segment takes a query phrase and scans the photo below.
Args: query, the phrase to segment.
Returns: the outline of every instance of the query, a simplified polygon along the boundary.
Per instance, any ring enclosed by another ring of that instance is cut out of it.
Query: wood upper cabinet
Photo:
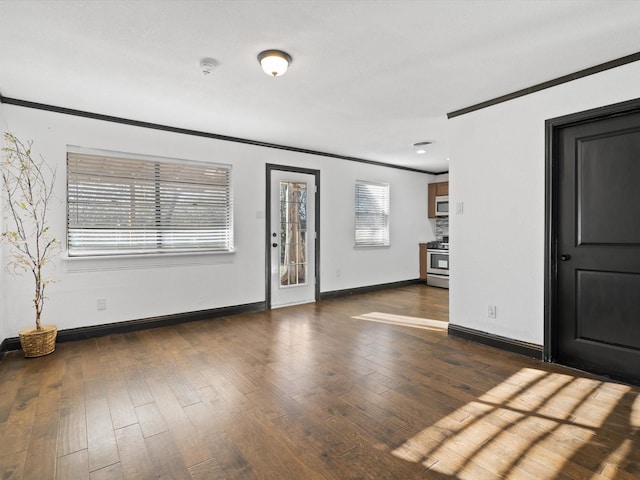
[[[436,183],[432,183],[428,184],[428,218],[436,218],[435,205],[435,197],[440,196],[448,196],[449,190],[448,186],[448,182],[440,182]]]

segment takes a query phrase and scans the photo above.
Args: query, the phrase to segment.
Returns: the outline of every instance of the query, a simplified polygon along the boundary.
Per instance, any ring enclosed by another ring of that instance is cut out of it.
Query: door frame
[[[558,141],[558,132],[562,129],[567,127],[591,122],[626,114],[640,112],[640,98],[550,119],[545,121],[545,234],[544,297],[544,344],[543,349],[544,361],[553,362],[557,361],[558,343],[557,329],[559,322],[558,308],[560,301],[558,297],[558,247],[559,216],[558,212],[559,202],[559,172],[558,153],[561,146]]]
[[[271,233],[271,187],[272,171],[276,170],[281,171],[313,175],[315,179],[316,192],[315,193],[315,237],[314,246],[315,276],[314,300],[317,302],[320,296],[320,190],[320,170],[291,166],[266,163],[266,182],[265,213],[265,285],[266,287],[265,300],[267,310],[271,310],[271,292],[272,288],[271,275],[272,246]]]

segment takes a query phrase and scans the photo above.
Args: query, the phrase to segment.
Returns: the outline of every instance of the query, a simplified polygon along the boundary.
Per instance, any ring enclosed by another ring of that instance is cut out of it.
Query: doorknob
[[[272,247],[274,247],[274,248],[278,246],[278,244],[274,242],[273,244],[272,242]]]
[[[569,254],[561,254],[560,256],[560,260],[563,261],[568,261],[571,257],[571,255]]]

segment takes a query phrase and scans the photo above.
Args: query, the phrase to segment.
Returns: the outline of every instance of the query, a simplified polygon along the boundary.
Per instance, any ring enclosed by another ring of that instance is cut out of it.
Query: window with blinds
[[[113,255],[179,252],[233,252],[233,237],[231,187],[231,166],[178,160],[156,159],[149,157],[139,159],[119,156],[67,153],[67,239],[69,256]]]
[[[375,183],[357,180],[355,187],[355,246],[389,246],[389,184]]]

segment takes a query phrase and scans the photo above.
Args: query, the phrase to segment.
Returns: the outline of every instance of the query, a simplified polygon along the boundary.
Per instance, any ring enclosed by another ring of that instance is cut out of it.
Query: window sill
[[[172,267],[229,264],[233,263],[234,252],[192,252],[149,254],[111,255],[81,256],[74,256],[62,255],[61,259],[65,273],[119,270]]]

